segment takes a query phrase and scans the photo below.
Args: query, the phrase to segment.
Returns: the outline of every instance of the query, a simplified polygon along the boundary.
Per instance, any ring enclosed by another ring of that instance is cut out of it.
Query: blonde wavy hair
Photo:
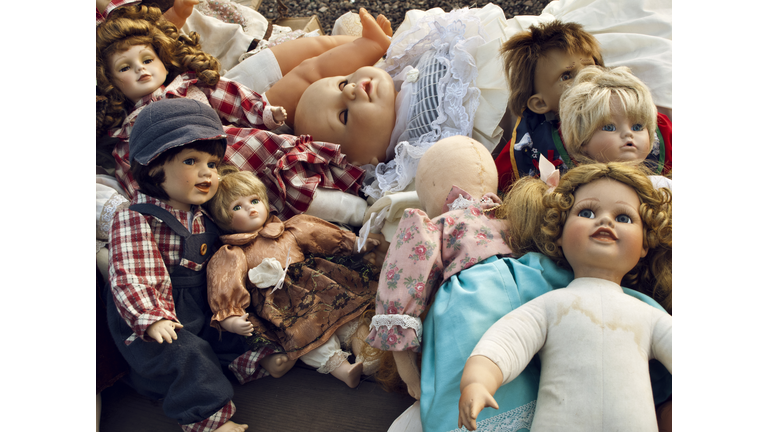
[[[561,179],[558,185],[552,192],[548,192],[548,186],[538,178],[525,177],[516,182],[506,195],[502,205],[502,213],[511,232],[506,240],[511,249],[520,256],[528,252],[539,252],[546,255],[565,268],[571,269],[556,241],[560,238],[564,224],[573,205],[575,192],[580,186],[605,178],[620,182],[635,190],[640,200],[639,212],[643,225],[643,246],[648,248],[648,253],[621,281],[622,286],[634,289],[656,299],[670,314],[672,309],[672,212],[671,193],[667,188],[655,189],[648,176],[651,172],[635,164],[613,162],[608,164],[598,163],[578,166],[568,171]]]
[[[195,72],[200,83],[207,85],[215,85],[219,79],[220,64],[216,58],[202,51],[197,33],[193,32],[188,35],[181,34],[175,25],[165,19],[160,9],[152,6],[130,5],[115,9],[105,21],[96,27],[96,60],[97,100],[102,105],[97,105],[97,138],[112,128],[119,127],[134,104],[113,84],[109,60],[115,54],[123,52],[137,45],[151,46],[169,72],[166,84],[173,80],[178,74],[191,70]]]
[[[578,73],[572,84],[561,96],[560,107],[561,132],[565,148],[571,157],[580,162],[592,162],[583,151],[584,146],[601,127],[612,122],[612,109],[619,109],[625,113],[632,123],[639,123],[644,125],[649,136],[650,143],[654,142],[657,123],[657,110],[648,87],[626,67],[607,68],[596,66],[592,66],[583,69]],[[619,105],[611,102],[614,95]],[[648,155],[643,155],[643,160]]]
[[[246,171],[240,171],[235,167],[231,165],[222,165],[219,169],[219,187],[213,198],[203,205],[208,214],[221,229],[228,233],[236,232],[231,228],[232,216],[232,212],[228,205],[233,201],[244,196],[257,195],[269,211],[269,203],[267,189],[263,182],[258,179],[254,173]]]

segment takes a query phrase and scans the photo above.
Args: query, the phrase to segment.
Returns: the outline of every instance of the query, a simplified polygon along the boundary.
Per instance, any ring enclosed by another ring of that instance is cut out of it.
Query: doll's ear
[[[536,93],[530,97],[527,102],[527,107],[535,113],[540,114],[545,114],[551,110],[546,101],[540,93]]]

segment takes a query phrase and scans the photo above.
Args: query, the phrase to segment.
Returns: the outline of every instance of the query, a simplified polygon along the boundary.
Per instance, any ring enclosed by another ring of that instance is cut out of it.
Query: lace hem
[[[536,400],[512,410],[508,411],[502,413],[484,420],[477,422],[477,431],[482,432],[495,432],[499,431],[514,432],[524,429],[530,429],[535,411],[536,405]],[[455,429],[449,432],[456,432],[467,431],[463,428],[461,429]]]
[[[109,234],[111,227],[112,221],[116,212],[121,208],[125,207],[130,203],[127,199],[118,193],[114,193],[103,205],[97,225],[97,239],[105,240],[109,238]]]
[[[387,314],[385,315],[375,315],[372,319],[369,329],[374,330],[382,326],[386,326],[388,330],[394,326],[398,326],[404,329],[407,328],[411,328],[415,330],[419,342],[421,342],[422,330],[422,322],[420,318],[408,315],[396,314]]]
[[[411,29],[394,39],[382,68],[393,76],[406,66],[416,64],[420,70],[420,80],[415,83],[405,82],[402,87],[415,86],[410,103],[404,104],[403,110],[408,109],[408,113],[398,111],[398,115],[409,115],[409,123],[413,120],[410,116],[422,112],[414,106],[422,104],[426,94],[437,93],[437,101],[434,105],[435,116],[425,125],[428,130],[417,136],[404,135],[399,138],[394,150],[394,158],[387,163],[378,164],[375,172],[376,182],[364,188],[364,192],[377,199],[387,192],[396,192],[404,190],[415,176],[419,160],[426,150],[441,139],[456,135],[471,136],[475,113],[480,103],[480,91],[476,86],[478,70],[474,57],[479,46],[486,42],[487,36],[478,17],[466,8],[439,15],[427,15],[418,20]],[[431,71],[433,83],[425,88],[422,76],[428,76]],[[436,68],[446,70],[437,79],[434,75]]]
[[[327,374],[331,372],[347,361],[348,356],[349,357],[350,353],[339,349],[333,351],[333,353],[323,365],[316,369],[318,373]]]

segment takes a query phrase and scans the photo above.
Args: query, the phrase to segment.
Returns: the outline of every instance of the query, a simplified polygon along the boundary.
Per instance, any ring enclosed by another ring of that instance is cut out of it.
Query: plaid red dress
[[[364,169],[348,163],[336,144],[313,141],[310,135],[295,136],[284,134],[277,134],[261,129],[265,127],[262,117],[265,101],[261,95],[236,82],[221,78],[216,86],[196,85],[197,79],[194,72],[188,72],[179,76],[166,87],[162,87],[138,101],[125,120],[121,127],[110,132],[110,136],[121,139],[112,152],[116,162],[115,176],[129,195],[133,196],[138,188],[130,173],[128,138],[136,117],[143,107],[156,100],[177,97],[193,97],[207,103],[218,113],[228,137],[228,146],[224,161],[244,170],[254,172],[267,186],[271,209],[282,221],[306,211],[318,187],[336,189],[346,192],[357,193],[364,177]]]

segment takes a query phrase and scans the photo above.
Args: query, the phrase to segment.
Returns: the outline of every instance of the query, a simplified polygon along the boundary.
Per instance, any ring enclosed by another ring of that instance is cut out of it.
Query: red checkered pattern
[[[180,426],[186,432],[207,432],[214,431],[223,425],[232,418],[236,410],[234,403],[230,401],[218,411],[206,419],[199,422]]]
[[[259,361],[268,356],[275,353],[272,349],[265,347],[258,350],[250,350],[237,358],[231,363],[228,366],[238,380],[240,384],[243,384],[270,375],[265,369],[260,366]]]
[[[106,18],[109,14],[113,10],[118,7],[132,3],[136,3],[141,0],[112,0],[107,6],[104,13],[99,12],[98,7],[96,10],[96,26],[107,19]]]
[[[110,238],[110,255],[109,278],[118,311],[135,333],[124,342],[129,344],[138,337],[148,341],[145,337],[146,330],[152,324],[162,319],[177,321],[172,293],[170,275],[166,266],[181,265],[197,271],[203,270],[203,266],[181,259],[182,238],[175,233],[163,222],[152,216],[146,216],[132,210],[124,209],[116,214],[113,220]],[[175,209],[138,191],[132,203],[149,203],[157,205],[169,211],[194,235],[205,232],[203,214],[199,208],[194,209],[192,227],[188,225],[188,212]]]
[[[210,104],[222,120],[229,144],[224,160],[240,169],[255,172],[268,188],[271,209],[283,220],[306,211],[312,200],[317,187],[330,188],[352,193],[358,193],[365,170],[346,162],[346,156],[339,152],[339,145],[312,141],[311,136],[280,135],[261,129],[264,125],[260,117],[265,103],[262,96],[237,83],[222,78],[215,87],[197,86],[207,97]],[[198,81],[193,71],[178,76],[172,83],[137,102],[120,129],[112,131],[110,135],[121,139],[112,152],[117,164],[115,175],[131,197],[139,187],[131,177],[128,159],[128,138],[138,112],[150,102],[164,98],[177,97],[186,97],[190,86]]]

